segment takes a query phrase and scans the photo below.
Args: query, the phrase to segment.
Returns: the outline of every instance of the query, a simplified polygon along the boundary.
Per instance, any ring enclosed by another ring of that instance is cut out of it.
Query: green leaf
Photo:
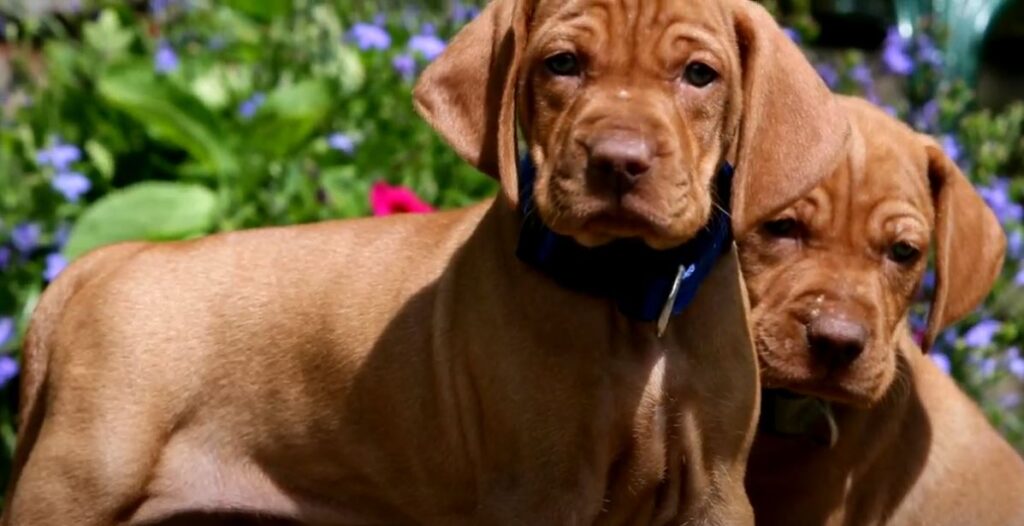
[[[115,70],[101,77],[98,84],[99,93],[109,104],[123,111],[140,123],[154,139],[182,148],[206,169],[213,173],[232,174],[237,172],[238,164],[236,158],[223,142],[226,137],[214,115],[195,97],[156,75],[148,64],[137,64]]]
[[[114,158],[108,149],[102,144],[95,140],[90,140],[85,143],[85,149],[91,162],[103,177],[108,181],[112,179],[114,172]]]
[[[86,23],[83,28],[84,41],[89,47],[108,57],[120,55],[131,45],[133,38],[131,31],[122,27],[115,11],[111,9],[104,9],[95,22]]]
[[[226,0],[224,3],[234,9],[254,18],[264,21],[270,21],[274,19],[287,16],[292,8],[290,0]]]
[[[330,116],[332,104],[330,93],[325,83],[319,80],[308,80],[278,88],[269,94],[264,105],[255,119],[250,131],[249,140],[245,141],[255,149],[271,156],[281,156],[304,144],[313,132]]]
[[[113,243],[132,240],[171,240],[184,239],[209,232],[214,224],[217,206],[215,194],[206,187],[195,185],[167,182],[143,182],[109,194],[86,209],[71,231],[64,253],[71,260],[94,248]]]

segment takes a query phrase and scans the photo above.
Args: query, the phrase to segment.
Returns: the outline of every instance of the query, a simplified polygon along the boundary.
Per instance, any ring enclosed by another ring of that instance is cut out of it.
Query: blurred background
[[[173,240],[233,229],[376,214],[415,212],[464,205],[494,193],[496,185],[461,162],[413,112],[409,91],[417,73],[443,50],[447,39],[478,11],[479,2],[453,0],[376,2],[369,0],[170,0],[90,2],[86,0],[0,0],[0,487],[7,481],[16,420],[19,347],[32,309],[45,286],[73,259],[95,246],[127,239]],[[1011,243],[1004,275],[984,307],[944,335],[932,358],[981,404],[993,422],[1020,450],[1024,450],[1024,265],[1024,103],[1024,0],[769,0],[764,3],[805,50],[826,82],[837,91],[868,97],[922,132],[933,134],[967,173],[1003,222]],[[934,277],[929,272],[912,316],[915,330],[921,330]]]

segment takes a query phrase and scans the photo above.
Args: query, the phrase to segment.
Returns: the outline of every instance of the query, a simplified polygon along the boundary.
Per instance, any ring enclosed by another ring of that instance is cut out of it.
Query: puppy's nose
[[[651,145],[643,136],[634,132],[622,131],[614,131],[596,135],[588,142],[589,162],[592,168],[601,174],[615,177],[621,182],[632,184],[638,179],[649,172],[653,161],[653,154]]]
[[[808,342],[812,351],[821,359],[831,367],[839,367],[849,365],[862,353],[866,346],[869,334],[867,329],[861,324],[844,318],[829,316],[819,316],[810,322],[806,327]]]

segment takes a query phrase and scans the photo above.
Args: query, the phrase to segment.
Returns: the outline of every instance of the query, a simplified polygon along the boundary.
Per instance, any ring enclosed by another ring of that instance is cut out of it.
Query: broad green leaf
[[[102,144],[95,140],[90,140],[85,143],[85,150],[90,160],[103,177],[108,181],[112,179],[114,172],[114,158],[108,149]]]
[[[122,27],[115,11],[111,9],[104,9],[95,22],[86,23],[83,28],[84,40],[89,47],[108,57],[116,56],[124,52],[131,45],[133,38],[131,31]]]
[[[216,197],[212,191],[203,186],[168,182],[143,182],[109,194],[102,198],[86,209],[72,229],[64,254],[71,260],[94,248],[113,243],[132,240],[172,240],[183,239],[209,232],[214,224],[217,205]]]
[[[330,93],[324,82],[317,80],[309,80],[281,87],[268,94],[266,101],[259,114],[254,121],[247,144],[268,155],[275,156],[283,155],[304,144],[310,136],[330,115],[332,104]]]
[[[226,136],[215,117],[204,105],[193,96],[157,76],[148,65],[139,64],[112,71],[100,78],[98,88],[101,95],[111,105],[123,111],[140,123],[153,138],[184,149],[197,161],[212,173],[231,174],[237,172],[238,167],[236,158],[223,142]]]

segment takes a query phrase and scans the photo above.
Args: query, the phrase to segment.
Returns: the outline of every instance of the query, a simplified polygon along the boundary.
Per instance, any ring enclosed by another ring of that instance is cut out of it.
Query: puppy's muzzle
[[[616,197],[620,197],[634,188],[636,184],[650,172],[654,161],[654,152],[649,140],[643,134],[625,130],[612,130],[593,134],[584,144],[587,152],[588,172],[598,185],[610,189]]]
[[[821,363],[825,364],[830,370],[840,369],[850,366],[863,352],[867,346],[870,333],[867,327],[863,324],[843,316],[831,314],[826,314],[815,317],[806,325],[806,337],[811,351]]]

